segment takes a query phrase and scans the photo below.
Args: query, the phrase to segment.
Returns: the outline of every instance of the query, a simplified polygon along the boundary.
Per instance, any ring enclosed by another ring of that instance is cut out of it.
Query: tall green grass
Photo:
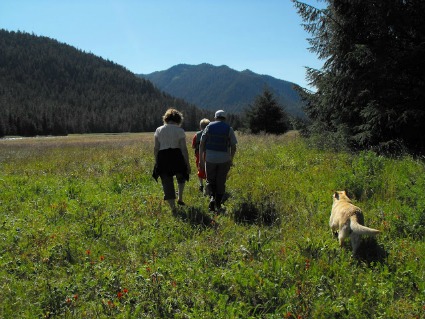
[[[239,135],[238,151],[227,184],[226,214],[213,215],[208,212],[208,199],[199,194],[195,173],[188,183],[184,200],[189,205],[173,215],[163,200],[161,185],[152,179],[153,157],[153,134],[89,135],[0,141],[0,318],[425,318],[425,243],[425,166],[423,161],[409,156],[392,160],[369,152],[355,154],[310,148],[307,141],[292,132],[283,136]],[[364,239],[359,257],[352,257],[348,241],[342,250],[328,227],[333,191],[346,188],[365,213],[366,225],[383,231],[376,239]]]

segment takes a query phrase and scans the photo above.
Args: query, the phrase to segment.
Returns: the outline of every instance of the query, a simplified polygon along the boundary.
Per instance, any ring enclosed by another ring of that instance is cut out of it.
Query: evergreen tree
[[[288,117],[281,106],[279,105],[271,91],[267,88],[263,90],[263,94],[256,97],[253,105],[246,110],[246,116],[249,128],[252,133],[256,134],[262,132],[274,134],[280,134],[285,133],[288,129]]]
[[[400,143],[412,150],[423,152],[425,148],[425,128],[422,124],[425,119],[423,103],[425,96],[425,27],[422,16],[425,9],[425,0],[372,0],[368,1],[352,0],[326,0],[327,7],[321,10],[296,0],[292,0],[305,23],[304,27],[313,37],[309,40],[312,51],[325,61],[322,70],[307,69],[307,76],[311,83],[317,88],[317,92],[301,92],[307,103],[306,112],[312,121],[311,132],[326,131],[348,142],[351,147],[364,148],[372,147],[383,150],[391,150]]]

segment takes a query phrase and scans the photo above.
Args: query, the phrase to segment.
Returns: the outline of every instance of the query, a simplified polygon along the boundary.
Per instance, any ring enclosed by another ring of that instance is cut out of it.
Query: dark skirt
[[[175,176],[176,174],[180,174],[184,175],[187,181],[189,180],[189,175],[187,172],[187,167],[182,153],[179,148],[173,148],[175,149],[170,148],[170,149],[161,150],[158,152],[158,156],[152,176],[157,180],[159,176],[164,174],[170,176]]]

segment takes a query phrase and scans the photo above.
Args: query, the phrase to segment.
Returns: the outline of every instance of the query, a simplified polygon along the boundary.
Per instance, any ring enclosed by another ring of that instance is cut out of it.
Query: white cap
[[[226,116],[225,111],[223,110],[218,110],[217,112],[216,110],[215,117],[216,118],[225,118]]]

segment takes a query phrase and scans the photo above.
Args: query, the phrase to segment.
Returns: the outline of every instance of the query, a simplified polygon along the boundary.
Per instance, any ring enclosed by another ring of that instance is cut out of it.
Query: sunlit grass
[[[291,318],[421,318],[425,316],[424,285],[425,169],[423,161],[411,158],[388,159],[369,152],[353,154],[313,149],[293,131],[284,136],[238,135],[238,151],[227,184],[226,214],[213,215],[208,212],[208,200],[197,190],[197,179],[194,173],[186,188],[185,202],[189,205],[174,215],[163,201],[161,186],[151,176],[153,165],[153,133],[108,135],[75,135],[66,137],[0,140],[0,317],[7,318]],[[349,244],[341,250],[331,235],[328,224],[333,190],[348,189],[357,205],[363,208],[367,225],[382,230],[376,241],[365,240],[360,258],[352,258]],[[190,150],[193,171],[195,158]],[[189,148],[192,133],[187,133]]]

